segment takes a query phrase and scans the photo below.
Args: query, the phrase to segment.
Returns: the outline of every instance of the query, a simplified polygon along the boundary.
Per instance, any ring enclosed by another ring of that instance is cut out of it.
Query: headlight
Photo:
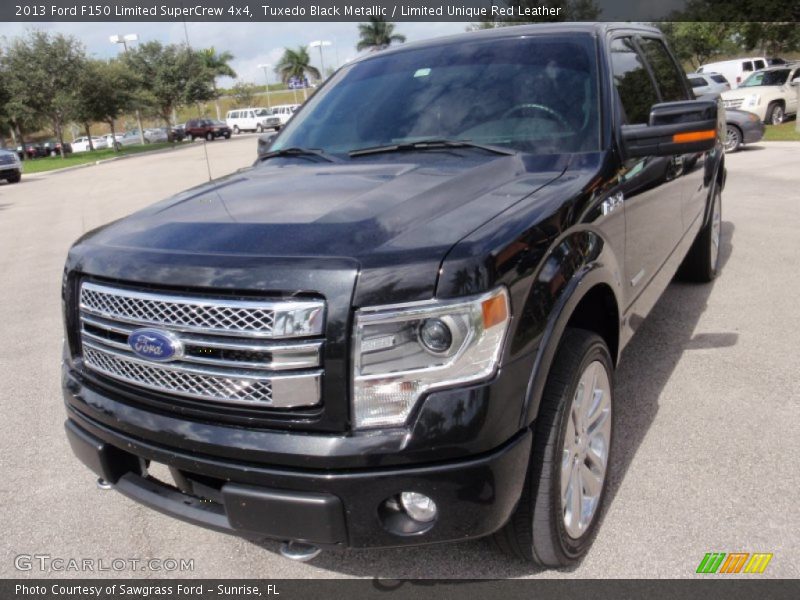
[[[756,94],[751,94],[753,95],[748,96],[745,102],[745,106],[752,107],[760,105],[761,101],[760,95]]]
[[[504,287],[488,293],[464,299],[418,303],[413,305],[380,307],[359,310],[356,315],[354,338],[353,414],[355,427],[360,429],[403,425],[420,397],[430,390],[488,379],[495,374],[510,317],[508,294]]]

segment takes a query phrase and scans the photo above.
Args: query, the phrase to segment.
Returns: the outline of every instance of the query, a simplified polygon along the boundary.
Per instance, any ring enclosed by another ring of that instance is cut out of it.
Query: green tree
[[[292,77],[302,79],[307,76],[319,79],[321,75],[318,69],[311,65],[311,61],[307,47],[300,46],[296,49],[286,48],[282,57],[277,64],[275,71],[284,83],[288,83]]]
[[[237,74],[229,64],[235,57],[229,52],[225,51],[219,53],[212,47],[200,51],[205,67],[213,75],[212,84],[212,88],[217,118],[221,120],[221,111],[219,103],[220,92],[217,87],[216,82],[217,78],[222,77],[236,78]]]
[[[214,75],[206,67],[202,55],[184,45],[164,45],[157,41],[151,41],[131,50],[124,55],[124,59],[134,75],[142,92],[142,99],[146,106],[167,125],[169,131],[173,111],[183,105],[188,105],[212,99],[214,95],[213,84]]]
[[[302,80],[307,76],[317,79],[321,79],[321,74],[317,68],[311,65],[310,57],[307,48],[301,45],[296,49],[286,48],[282,57],[274,70],[284,83],[288,83],[293,77]],[[305,88],[303,88],[304,97],[308,96]]]
[[[239,108],[249,107],[253,106],[258,86],[249,82],[238,81],[231,90],[231,93],[234,98],[236,107]]]
[[[403,43],[407,40],[404,35],[394,32],[395,25],[380,17],[370,17],[368,22],[358,24],[359,38],[356,48],[359,52],[364,50],[377,51],[389,47],[393,42]]]
[[[99,60],[90,60],[76,83],[77,92],[72,118],[84,126],[87,135],[91,141],[90,124],[96,121],[101,121],[109,125],[112,135],[116,138],[116,122],[124,113],[133,109],[137,98],[136,90],[137,80],[125,62],[120,60],[103,61]]]
[[[35,121],[37,115],[49,121],[61,145],[63,159],[63,128],[74,105],[75,83],[87,63],[84,48],[76,38],[57,33],[53,34],[33,29],[23,37],[17,38],[11,42],[3,58],[7,89],[10,99],[6,104],[15,120],[18,134],[22,138],[24,125]],[[25,143],[20,138],[19,143]]]
[[[738,23],[705,21],[695,22],[681,21],[683,22],[673,22],[657,23],[658,27],[665,33],[670,46],[677,57],[683,63],[689,63],[693,70],[716,56],[723,54],[735,54],[739,49],[734,40],[734,35],[739,27]]]

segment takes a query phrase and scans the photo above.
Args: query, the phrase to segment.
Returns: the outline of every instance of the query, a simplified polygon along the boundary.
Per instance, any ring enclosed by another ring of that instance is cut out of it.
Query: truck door
[[[682,183],[680,179],[682,164],[677,156],[659,156],[623,160],[618,176],[625,214],[625,249],[624,282],[626,307],[632,303],[659,269],[676,245],[682,233]],[[622,124],[647,126],[652,106],[660,101],[656,86],[641,54],[630,36],[621,36],[610,42],[610,59],[616,97],[618,120]]]
[[[662,102],[674,102],[694,99],[685,82],[685,77],[661,40],[657,38],[647,37],[637,37],[637,41],[654,77]],[[681,167],[679,175],[681,182],[683,232],[691,228],[692,224],[702,215],[708,193],[705,176],[706,153],[693,153],[674,157]]]

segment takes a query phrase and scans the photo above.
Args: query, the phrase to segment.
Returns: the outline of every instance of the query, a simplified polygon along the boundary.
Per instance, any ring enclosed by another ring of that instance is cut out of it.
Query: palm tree
[[[217,119],[221,119],[221,114],[219,102],[219,94],[216,84],[216,78],[224,76],[235,78],[237,74],[228,63],[235,57],[229,52],[225,51],[217,53],[214,47],[202,49],[201,54],[206,69],[210,71],[213,76],[212,81],[212,85]]]
[[[278,63],[275,70],[278,75],[284,83],[288,83],[292,78],[296,78],[301,81],[308,75],[313,78],[320,79],[321,75],[319,70],[310,64],[311,60],[307,48],[303,46],[299,46],[296,50],[286,48],[282,57]],[[304,97],[307,97],[306,90],[303,87]]]
[[[376,51],[383,49],[389,46],[394,42],[402,43],[406,41],[406,37],[402,34],[394,33],[394,24],[386,21],[385,19],[378,17],[370,17],[369,23],[360,23],[358,27],[360,39],[357,45],[357,50],[361,51],[365,50]]]

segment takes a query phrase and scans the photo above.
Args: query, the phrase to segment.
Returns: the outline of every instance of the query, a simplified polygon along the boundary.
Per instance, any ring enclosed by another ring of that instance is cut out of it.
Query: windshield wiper
[[[383,153],[402,152],[421,150],[449,148],[474,148],[497,154],[506,155],[514,155],[518,152],[496,146],[479,144],[466,140],[434,139],[427,139],[413,142],[370,147],[355,150],[348,152],[349,156],[354,157]]]
[[[320,158],[328,162],[340,162],[342,160],[318,149],[314,149],[297,147],[289,147],[267,152],[259,157],[259,161],[263,161],[275,157],[307,157],[312,156]]]

